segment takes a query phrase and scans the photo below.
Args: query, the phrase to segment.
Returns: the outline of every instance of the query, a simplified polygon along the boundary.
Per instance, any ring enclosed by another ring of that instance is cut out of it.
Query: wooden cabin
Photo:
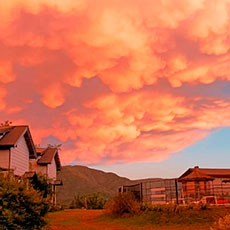
[[[182,183],[183,195],[186,202],[197,201],[201,200],[206,197],[213,197],[217,200],[222,201],[226,203],[230,203],[230,169],[216,169],[204,168],[200,168],[198,166],[189,169],[178,178],[178,181]]]
[[[60,171],[61,169],[61,165],[59,156],[58,152],[58,148],[54,147],[49,147],[45,148],[36,148],[37,159],[31,159],[30,161],[31,167],[31,171],[36,171],[34,172],[40,173],[44,175],[49,179],[52,180],[56,180],[57,178],[57,171]]]
[[[61,181],[57,179],[57,171],[61,171],[61,166],[60,159],[58,153],[58,148],[54,147],[40,148],[35,148],[31,135],[30,131],[28,126],[15,126],[5,125],[0,127],[0,169],[4,174],[12,173],[15,177],[24,178],[31,178],[36,177],[36,173],[44,174],[51,185],[54,193],[53,198],[53,203],[56,204],[56,186],[62,185]]]
[[[35,171],[37,173],[45,175],[47,179],[50,183],[52,187],[53,193],[54,191],[53,198],[53,204],[56,204],[56,186],[61,186],[63,181],[57,180],[57,171],[61,171],[61,164],[58,152],[58,148],[56,147],[48,147],[46,148],[36,148],[37,159],[30,159],[30,167],[31,171]]]
[[[29,172],[29,160],[38,158],[36,152],[34,145],[29,128],[28,126],[1,126],[0,129],[0,169],[4,172],[12,172],[16,176],[23,176],[27,172]]]

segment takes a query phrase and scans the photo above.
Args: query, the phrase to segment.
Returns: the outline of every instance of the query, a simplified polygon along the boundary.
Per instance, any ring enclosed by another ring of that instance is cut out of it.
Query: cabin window
[[[2,139],[5,135],[7,133],[0,133],[0,139]]]
[[[6,130],[3,130],[5,131],[0,131],[0,140],[10,131]]]

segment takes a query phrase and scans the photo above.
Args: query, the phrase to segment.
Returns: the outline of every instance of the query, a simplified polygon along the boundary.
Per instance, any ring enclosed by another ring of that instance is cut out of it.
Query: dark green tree
[[[37,190],[41,193],[44,198],[51,197],[52,193],[52,189],[51,185],[45,176],[41,174],[38,174],[30,180],[31,185],[32,183],[33,188]]]
[[[44,198],[42,193],[34,188],[29,182],[23,180],[19,182],[12,177],[5,177],[0,173],[0,229],[9,230],[26,230],[28,229],[33,230],[42,229],[42,227],[46,225],[45,215],[46,215],[49,209],[50,205],[50,198]]]

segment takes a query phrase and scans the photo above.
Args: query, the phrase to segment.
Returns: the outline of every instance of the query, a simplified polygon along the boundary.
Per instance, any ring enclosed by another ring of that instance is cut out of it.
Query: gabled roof
[[[229,177],[230,179],[230,169],[213,169],[203,168],[198,169],[201,171],[201,172],[213,177]]]
[[[179,181],[187,181],[202,180],[206,180],[204,181],[210,180],[214,180],[214,178],[208,175],[201,172],[196,168],[195,167],[192,171],[191,169],[191,173],[179,179]]]
[[[23,176],[23,178],[28,178],[26,179],[31,178],[36,178],[37,176],[36,172],[25,172]]]
[[[211,180],[217,178],[230,178],[230,169],[214,169],[200,168],[197,166],[193,168],[190,168],[183,174],[178,178],[179,181],[188,180]]]
[[[44,148],[36,147],[36,152],[38,156],[44,155],[42,154],[45,152],[46,148]]]
[[[55,182],[54,180],[52,184],[56,186],[62,186],[63,184],[62,180],[55,180]]]
[[[37,164],[43,165],[46,164],[44,165],[48,164],[51,164],[53,159],[55,160],[58,172],[59,170],[60,172],[61,166],[60,159],[58,153],[58,148],[54,147],[49,147],[45,148],[36,148],[37,154],[41,156],[39,160],[38,159]]]
[[[35,158],[37,157],[34,145],[29,128],[28,126],[3,126],[1,127],[0,128],[0,135],[1,133],[0,142],[0,149],[8,149],[11,147],[15,147],[15,144],[16,146],[18,140],[24,135],[29,151],[30,155],[30,158]]]

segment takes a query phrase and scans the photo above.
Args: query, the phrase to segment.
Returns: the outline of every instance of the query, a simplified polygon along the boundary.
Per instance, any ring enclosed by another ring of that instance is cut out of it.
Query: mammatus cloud
[[[0,52],[0,120],[9,119],[17,123],[24,122],[30,124],[36,143],[63,142],[62,160],[66,163],[77,161],[88,163],[103,163],[145,161],[160,161],[194,143],[219,127],[230,125],[229,113],[230,101],[229,94],[215,94],[215,89],[220,91],[223,86],[229,87],[230,82],[230,0],[176,0],[172,1],[140,0],[66,0],[12,0],[0,4]],[[209,90],[208,94],[199,90],[203,87]]]

